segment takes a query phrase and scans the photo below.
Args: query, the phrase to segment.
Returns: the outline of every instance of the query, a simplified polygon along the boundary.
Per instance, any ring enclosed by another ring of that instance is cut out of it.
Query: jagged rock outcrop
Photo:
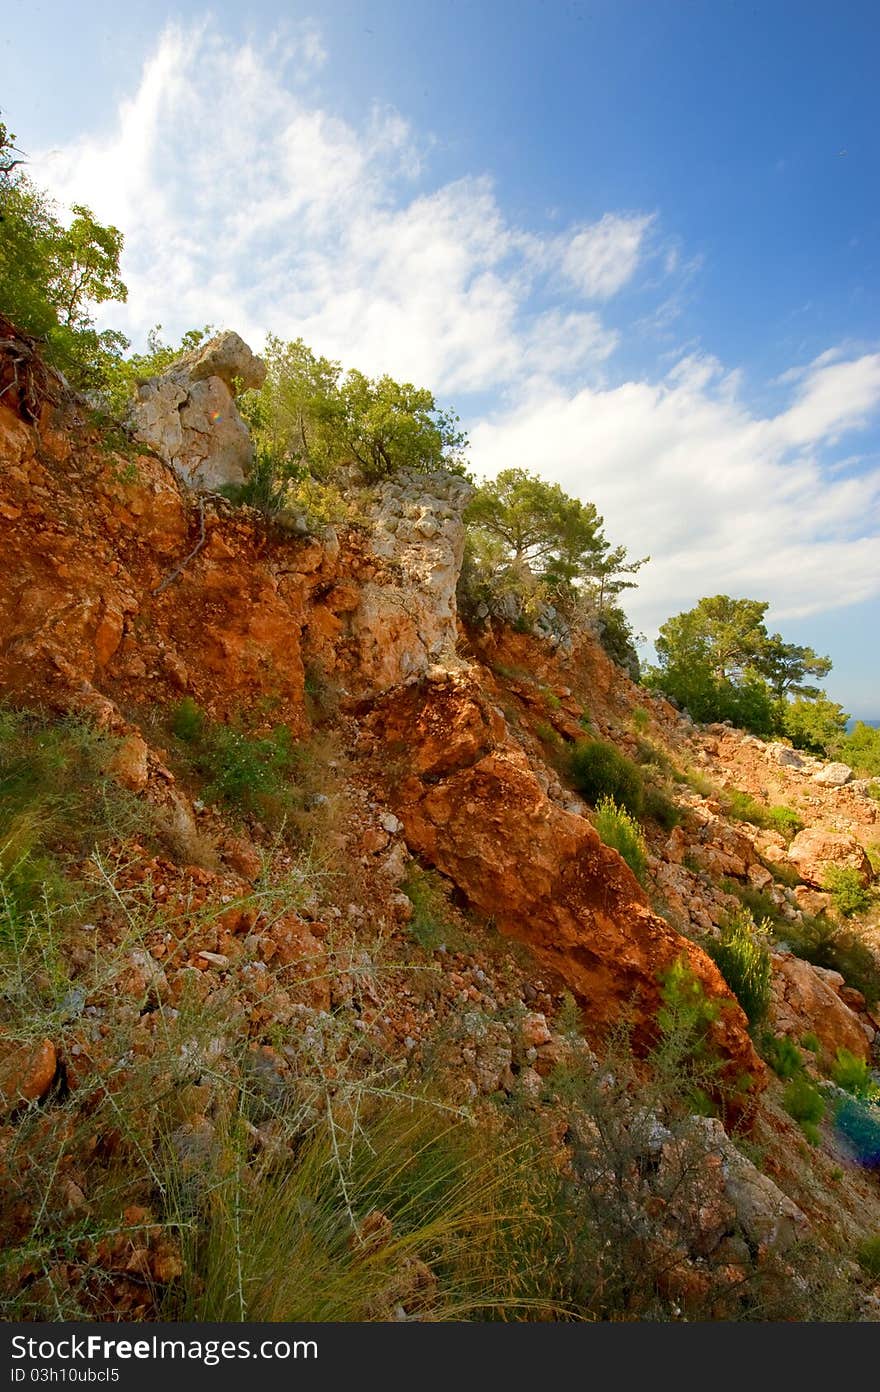
[[[713,1027],[718,1045],[730,1063],[730,1075],[748,1073],[759,1083],[765,1073],[749,1039],[746,1019],[708,956],[649,909],[642,889],[618,854],[604,845],[590,823],[550,802],[519,744],[509,737],[502,713],[486,701],[472,678],[439,672],[422,683],[396,692],[380,702],[364,726],[392,768],[388,797],[403,822],[409,847],[449,876],[474,908],[493,920],[501,931],[525,942],[543,965],[557,973],[585,1006],[589,1032],[596,1038],[623,1020],[631,1022],[635,1038],[646,1045],[655,1035],[663,974],[682,956],[711,995],[724,1004]]]
[[[369,552],[382,563],[382,576],[362,584],[347,618],[346,631],[352,645],[350,688],[356,694],[378,693],[424,674],[433,663],[453,657],[456,641],[456,586],[461,566],[465,535],[462,513],[473,489],[465,479],[441,470],[427,474],[406,470],[380,485],[368,513],[371,530],[367,544]]]
[[[245,481],[253,462],[253,442],[235,404],[234,394],[238,386],[257,389],[265,379],[266,367],[236,332],[221,333],[171,365],[166,372],[141,385],[132,414],[136,437],[156,451],[190,488],[212,491],[227,485],[240,485]]]

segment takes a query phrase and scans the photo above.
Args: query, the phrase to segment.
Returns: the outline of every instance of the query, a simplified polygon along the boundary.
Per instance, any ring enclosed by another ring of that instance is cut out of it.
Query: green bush
[[[195,743],[203,734],[206,720],[206,715],[191,697],[185,697],[172,711],[170,721],[170,727],[173,734],[187,744]]]
[[[414,912],[408,926],[410,932],[418,944],[427,950],[434,950],[442,946],[457,945],[458,933],[451,919],[442,880],[438,873],[411,866],[401,886],[403,893],[409,898]]]
[[[803,827],[804,823],[793,809],[784,805],[779,805],[768,808],[765,815],[765,825],[769,828],[776,831],[788,840],[792,839]]]
[[[880,1234],[863,1241],[857,1249],[857,1260],[867,1274],[876,1280],[880,1280]]]
[[[761,1052],[765,1060],[779,1077],[785,1080],[791,1080],[803,1072],[803,1059],[798,1049],[788,1037],[782,1036],[765,1035],[761,1043]]]
[[[680,810],[671,797],[661,789],[653,785],[647,784],[644,791],[643,817],[652,819],[667,832],[680,823],[682,815]]]
[[[238,724],[227,725],[210,722],[203,711],[188,697],[172,710],[169,725],[178,742],[183,759],[205,782],[203,792],[207,799],[235,810],[257,815],[271,824],[283,821],[296,804],[297,749],[289,729],[281,725],[262,735],[248,733]]]
[[[576,745],[570,757],[569,774],[573,786],[595,806],[603,796],[610,797],[633,816],[639,816],[644,806],[644,779],[638,766],[609,743],[599,740],[582,740]]]
[[[831,1071],[832,1080],[841,1088],[857,1097],[867,1100],[873,1100],[880,1095],[880,1090],[873,1078],[867,1062],[844,1047],[839,1047]]]
[[[844,917],[850,917],[862,912],[870,906],[871,895],[868,889],[863,886],[858,871],[852,867],[836,866],[828,866],[823,881],[823,888],[830,893],[836,910]]]
[[[707,939],[704,946],[742,1007],[753,1029],[766,1015],[770,1003],[772,968],[770,953],[766,944],[767,928],[764,924],[757,928],[749,912],[741,911],[722,925],[719,939]]]
[[[819,1137],[818,1126],[825,1114],[825,1102],[819,1090],[804,1076],[798,1076],[793,1079],[786,1088],[783,1095],[783,1105],[791,1117],[798,1123],[807,1139],[814,1145],[818,1144]]]
[[[596,829],[603,842],[617,851],[639,880],[643,881],[646,868],[646,847],[640,827],[633,817],[623,808],[619,807],[612,796],[603,796],[597,804],[595,822]]]

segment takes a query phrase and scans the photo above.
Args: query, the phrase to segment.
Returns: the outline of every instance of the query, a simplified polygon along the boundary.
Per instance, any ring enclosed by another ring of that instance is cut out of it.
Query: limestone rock
[[[813,773],[813,781],[821,785],[831,787],[842,787],[852,779],[852,768],[840,762],[833,762]]]
[[[781,766],[796,769],[804,769],[805,761],[802,755],[795,750],[784,744],[777,742],[767,744],[765,752],[766,757]]]
[[[253,446],[246,427],[235,406],[234,390],[239,381],[246,387],[258,387],[265,378],[265,365],[235,332],[226,331],[171,365],[166,372],[141,385],[133,412],[136,437],[155,449],[189,487],[212,491],[245,481],[253,462]]]
[[[696,1115],[690,1121],[689,1134],[700,1140],[708,1156],[717,1155],[721,1161],[720,1173],[726,1197],[733,1207],[738,1225],[749,1244],[758,1252],[759,1262],[762,1254],[786,1252],[806,1235],[810,1226],[805,1214],[769,1177],[761,1172],[734,1145],[718,1119]]]
[[[425,474],[405,470],[380,486],[370,513],[372,529],[369,545],[374,556],[383,564],[383,577],[362,585],[356,606],[341,615],[356,650],[351,684],[362,694],[375,694],[424,675],[431,665],[454,657],[457,634],[456,587],[462,560],[465,535],[462,514],[473,488],[463,478],[443,471]]]
[[[633,1023],[635,1041],[647,1045],[654,1037],[662,974],[683,956],[709,994],[726,1002],[712,1028],[734,1074],[751,1073],[759,1087],[766,1073],[749,1040],[746,1020],[708,956],[649,909],[642,889],[617,853],[604,845],[591,825],[548,800],[520,745],[508,736],[503,718],[469,678],[437,675],[422,683],[401,688],[378,703],[365,726],[380,748],[399,746],[409,749],[408,772],[389,792],[410,848],[451,878],[477,911],[493,917],[500,931],[525,941],[542,966],[558,974],[586,1008],[586,1015],[597,1035],[624,1017]]]
[[[124,738],[110,761],[109,770],[117,780],[132,791],[139,791],[147,785],[149,775],[148,766],[148,746],[140,734],[132,733]]]
[[[788,859],[796,866],[801,877],[812,886],[822,889],[828,866],[856,869],[863,885],[867,886],[873,877],[869,858],[860,843],[849,833],[832,831],[819,827],[808,827],[800,832],[791,842],[787,850]]]

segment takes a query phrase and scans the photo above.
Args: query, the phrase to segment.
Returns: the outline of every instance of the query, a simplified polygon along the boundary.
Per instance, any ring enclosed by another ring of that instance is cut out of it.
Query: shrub
[[[798,1076],[793,1079],[786,1088],[783,1095],[783,1104],[787,1112],[799,1125],[802,1131],[811,1144],[815,1145],[819,1142],[818,1125],[825,1115],[825,1102],[819,1090],[804,1076]]]
[[[858,1162],[867,1168],[874,1170],[880,1169],[880,1108],[856,1097],[848,1096],[842,1100],[835,1113],[835,1125],[838,1132],[846,1142]]]
[[[748,793],[738,789],[730,789],[724,796],[724,802],[727,815],[736,820],[748,822],[758,826],[764,826],[766,817],[766,810]]]
[[[596,829],[603,842],[617,851],[639,880],[643,881],[646,868],[646,847],[640,827],[633,817],[610,796],[603,796],[597,804],[595,822]]]
[[[867,909],[871,902],[870,892],[862,884],[858,871],[851,867],[839,866],[828,866],[823,881],[823,888],[830,893],[836,910],[844,917],[850,917]]]
[[[880,1095],[880,1090],[873,1078],[867,1062],[844,1047],[839,1047],[831,1071],[832,1080],[841,1088],[865,1100],[873,1100]]]
[[[857,1249],[857,1260],[867,1274],[876,1280],[880,1280],[880,1233],[862,1242]]]
[[[638,706],[633,709],[631,717],[633,727],[637,732],[642,734],[646,732],[649,726],[650,718],[648,711],[643,706]]]
[[[793,1079],[803,1071],[803,1059],[798,1049],[787,1036],[764,1035],[761,1045],[762,1056],[779,1077],[786,1080]]]
[[[749,912],[741,911],[722,925],[719,939],[707,939],[704,945],[745,1012],[751,1027],[758,1025],[766,1015],[770,1003],[772,969],[770,952],[766,944],[767,932],[766,923],[757,928]]]
[[[802,829],[804,824],[794,809],[784,805],[779,805],[768,808],[765,815],[765,825],[790,840]]]
[[[195,743],[203,733],[206,720],[206,715],[191,697],[185,697],[172,711],[170,721],[170,727],[173,734],[187,744]]]
[[[814,1054],[818,1055],[821,1051],[822,1047],[821,1042],[815,1033],[810,1032],[801,1037],[800,1043],[803,1048]]]
[[[643,777],[637,765],[610,744],[600,740],[583,740],[578,743],[570,756],[569,771],[573,786],[595,805],[604,796],[610,797],[633,816],[639,816],[644,802],[644,786]]]
[[[660,788],[653,785],[647,784],[644,791],[643,817],[652,819],[665,830],[669,831],[680,823],[682,816],[681,811],[671,797]]]
[[[427,950],[433,950],[454,943],[457,936],[455,927],[451,921],[442,879],[436,872],[427,871],[412,865],[403,881],[401,887],[413,906],[413,913],[409,923],[409,930],[419,945]]]

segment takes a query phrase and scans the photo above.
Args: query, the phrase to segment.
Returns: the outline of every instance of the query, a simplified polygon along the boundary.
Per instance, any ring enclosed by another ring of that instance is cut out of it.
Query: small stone
[[[229,958],[225,954],[202,950],[198,954],[199,957],[210,964],[224,970],[229,966]]]

